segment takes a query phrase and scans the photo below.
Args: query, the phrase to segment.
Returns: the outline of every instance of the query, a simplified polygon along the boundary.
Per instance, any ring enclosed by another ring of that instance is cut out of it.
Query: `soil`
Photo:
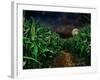
[[[54,61],[54,66],[57,67],[73,67],[77,65],[75,57],[70,53],[62,50],[60,53],[61,54],[57,56]]]

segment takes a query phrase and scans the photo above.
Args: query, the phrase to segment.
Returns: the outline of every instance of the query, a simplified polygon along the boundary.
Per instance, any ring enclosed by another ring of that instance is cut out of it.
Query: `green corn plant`
[[[91,28],[90,30],[90,25],[87,25],[83,26],[83,27],[79,29],[79,34],[68,39],[66,39],[66,40],[63,47],[65,48],[63,49],[65,49],[72,53],[76,55],[81,59],[79,60],[83,59],[85,60],[85,63],[86,61],[88,65],[90,65],[91,53],[91,34],[90,36],[91,30],[90,32]]]
[[[60,38],[58,34],[52,31],[51,30],[51,29],[47,27],[40,23],[35,22],[35,21],[33,18],[29,20],[24,20],[23,25],[23,61],[26,61],[26,66],[25,64],[24,69],[42,68],[46,68],[53,67],[52,62],[55,57],[56,56],[58,55],[60,50],[61,50],[63,45],[62,42],[63,44],[63,39]]]

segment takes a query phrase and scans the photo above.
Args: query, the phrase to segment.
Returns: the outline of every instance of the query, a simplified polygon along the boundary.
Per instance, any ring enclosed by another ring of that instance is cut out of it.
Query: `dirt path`
[[[72,67],[76,66],[76,60],[74,56],[70,53],[62,50],[60,53],[60,55],[56,57],[56,59],[54,61],[54,66],[57,67]]]

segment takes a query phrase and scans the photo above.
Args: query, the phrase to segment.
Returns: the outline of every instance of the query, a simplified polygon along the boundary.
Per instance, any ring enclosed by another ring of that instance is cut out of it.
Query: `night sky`
[[[53,27],[59,27],[65,25],[69,25],[80,26],[84,24],[90,24],[91,19],[91,15],[88,13],[75,13],[61,12],[57,12],[43,11],[33,11],[25,10],[24,9],[23,14],[25,18],[26,19],[30,19],[32,17],[37,21],[35,22],[40,22],[46,25],[46,26]]]

